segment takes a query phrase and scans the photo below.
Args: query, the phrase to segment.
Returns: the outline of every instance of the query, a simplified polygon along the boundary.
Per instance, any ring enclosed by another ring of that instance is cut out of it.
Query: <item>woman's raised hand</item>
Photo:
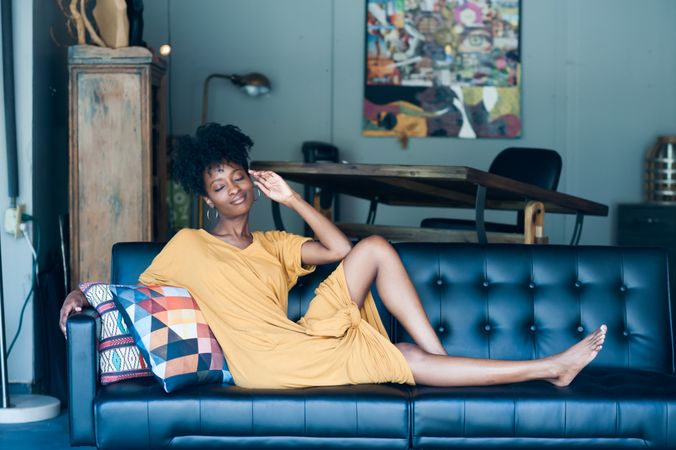
[[[293,199],[295,193],[284,179],[273,171],[261,171],[249,170],[249,172],[253,178],[255,184],[266,196],[272,200],[283,204]]]
[[[351,243],[340,229],[293,190],[281,176],[271,171],[261,171],[249,170],[255,183],[267,197],[288,207],[297,213],[311,229],[315,236],[315,241],[305,243],[301,251],[301,263],[309,265],[330,263],[343,259],[352,248]]]

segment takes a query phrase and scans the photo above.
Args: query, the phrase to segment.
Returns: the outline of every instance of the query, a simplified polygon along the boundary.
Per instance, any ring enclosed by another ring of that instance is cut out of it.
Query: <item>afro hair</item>
[[[208,123],[199,127],[194,136],[182,136],[178,140],[172,162],[173,176],[188,192],[200,195],[206,195],[203,176],[205,170],[224,162],[234,163],[248,171],[249,150],[253,144],[252,140],[237,127],[233,125],[222,125],[214,123]]]

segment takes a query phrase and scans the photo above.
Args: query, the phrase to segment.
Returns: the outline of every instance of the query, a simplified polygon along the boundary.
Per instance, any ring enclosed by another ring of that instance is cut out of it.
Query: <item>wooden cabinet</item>
[[[112,49],[89,46],[74,46],[69,48],[69,137],[69,176],[70,256],[72,287],[83,281],[105,281],[109,279],[111,246],[116,242],[161,240],[165,238],[167,220],[166,191],[165,82],[165,64],[154,57],[147,49],[139,47]]]
[[[641,203],[635,204],[618,204],[617,227],[617,245],[662,247],[667,250],[670,263],[670,286],[676,286],[676,204]]]

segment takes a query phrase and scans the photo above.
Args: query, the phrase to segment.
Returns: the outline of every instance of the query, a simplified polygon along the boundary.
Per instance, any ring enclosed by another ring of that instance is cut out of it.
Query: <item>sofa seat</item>
[[[570,387],[558,388],[546,382],[532,382],[503,386],[472,388],[445,388],[417,387],[413,389],[413,419],[412,440],[414,448],[592,448],[624,449],[629,448],[676,448],[676,437],[673,432],[676,421],[676,377],[662,373],[637,370],[615,369],[589,369],[582,372]]]
[[[366,385],[284,390],[252,390],[231,386],[209,385],[187,388],[168,395],[154,379],[123,382],[101,387],[95,400],[97,444],[100,449],[197,448],[329,448],[360,447],[362,443],[369,448],[409,449],[410,387],[395,385]]]

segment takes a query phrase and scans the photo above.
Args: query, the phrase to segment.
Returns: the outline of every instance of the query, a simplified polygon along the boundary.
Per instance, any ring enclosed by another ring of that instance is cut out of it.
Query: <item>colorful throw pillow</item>
[[[91,306],[95,308],[101,319],[101,328],[99,340],[99,353],[100,383],[105,385],[124,380],[136,378],[149,377],[153,375],[148,365],[141,355],[123,319],[114,303],[108,284],[100,283],[83,283],[79,286]]]
[[[135,341],[144,357],[150,364],[152,371],[168,393],[189,385],[213,383],[234,384],[233,379],[228,369],[221,349],[197,304],[188,291],[182,288],[166,286],[149,286],[141,285],[133,286],[111,285],[110,289],[116,304],[132,332]]]

